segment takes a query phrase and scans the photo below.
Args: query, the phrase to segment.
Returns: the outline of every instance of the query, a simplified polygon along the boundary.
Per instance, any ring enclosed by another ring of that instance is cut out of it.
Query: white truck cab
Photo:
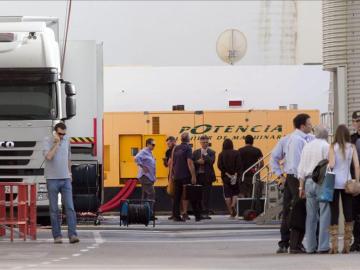
[[[75,88],[71,83],[63,81],[60,65],[61,61],[58,41],[53,30],[48,26],[52,24],[57,27],[57,19],[47,18],[15,17],[0,17],[0,142],[0,181],[31,182],[37,182],[38,198],[38,214],[48,216],[48,203],[46,185],[44,177],[44,159],[42,151],[42,140],[51,133],[55,124],[62,120],[68,120],[76,115]]]

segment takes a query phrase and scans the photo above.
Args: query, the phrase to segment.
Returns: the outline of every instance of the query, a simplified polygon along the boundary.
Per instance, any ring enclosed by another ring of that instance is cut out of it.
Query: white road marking
[[[192,239],[184,240],[186,239],[181,239],[175,240],[177,239],[173,239],[165,240],[167,239],[161,240],[107,240],[106,243],[132,243],[141,244],[152,243],[150,244],[159,243],[175,243],[173,244],[182,243],[205,243],[226,242],[254,242],[273,241],[277,241],[280,239],[278,238],[250,238],[246,239],[245,238],[241,239]]]
[[[51,263],[46,261],[41,263],[43,265],[47,265]]]
[[[82,252],[86,252],[90,250],[87,249],[86,249],[79,250]]]
[[[76,253],[71,255],[74,257],[77,257],[82,255],[80,253]]]
[[[54,260],[51,261],[53,262],[60,262],[62,260],[58,259],[54,259]]]
[[[100,244],[104,243],[104,240],[101,235],[99,231],[93,231],[93,233],[96,244]]]

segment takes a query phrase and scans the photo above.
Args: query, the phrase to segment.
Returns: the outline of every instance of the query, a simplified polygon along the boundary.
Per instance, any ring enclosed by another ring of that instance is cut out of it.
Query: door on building
[[[142,135],[120,135],[119,140],[119,152],[120,170],[119,174],[120,178],[136,178],[138,169],[135,161],[135,157],[137,153],[141,150],[142,146]]]

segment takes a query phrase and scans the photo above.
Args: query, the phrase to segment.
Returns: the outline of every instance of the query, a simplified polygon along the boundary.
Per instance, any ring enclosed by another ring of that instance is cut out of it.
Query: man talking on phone
[[[69,138],[66,134],[66,125],[63,123],[57,123],[54,128],[53,136],[47,137],[44,140],[43,148],[45,160],[45,176],[47,185],[49,204],[50,216],[52,228],[52,233],[55,244],[62,244],[61,222],[61,218],[59,214],[58,203],[58,194],[61,193],[63,203],[65,208],[67,224],[68,224],[68,237],[71,244],[77,243],[80,241],[77,235],[76,228],[76,214],[73,203],[72,194],[72,187],[71,180],[72,182],[71,165],[71,150]]]

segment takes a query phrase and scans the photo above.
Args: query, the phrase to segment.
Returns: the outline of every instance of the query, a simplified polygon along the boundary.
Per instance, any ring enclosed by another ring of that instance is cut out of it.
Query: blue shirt
[[[289,136],[285,136],[280,139],[275,147],[272,152],[271,156],[270,165],[272,169],[273,173],[274,173],[278,176],[279,176],[283,173],[280,163],[283,159],[284,163],[286,162],[285,157],[285,150],[288,138],[289,138]]]
[[[71,158],[71,150],[70,141],[68,136],[64,136],[60,141],[59,147],[58,147],[52,160],[45,159],[45,179],[66,179],[70,178],[69,165],[69,161]],[[44,158],[54,145],[54,138],[51,136],[45,138],[43,142],[43,152]]]
[[[312,141],[315,137],[311,134],[306,134],[297,128],[294,132],[282,138],[278,143],[274,149],[271,156],[271,167],[273,172],[279,177],[282,173],[297,175],[297,171],[300,161],[301,155],[303,148],[306,144],[308,142]],[[280,168],[280,163],[283,159],[283,170]]]
[[[139,167],[139,169],[138,178],[139,178],[145,175],[147,177],[152,181],[155,182],[156,180],[156,163],[155,159],[152,154],[151,149],[150,151],[147,147],[143,149],[135,156],[135,161]],[[144,172],[143,168],[141,167],[146,167],[148,170],[148,172]]]
[[[305,133],[298,129],[296,129],[290,136],[287,142],[285,152],[285,159],[286,161],[284,166],[284,170],[286,174],[292,174],[296,176],[297,176],[297,170],[299,166],[302,151],[307,142],[309,142],[314,139],[314,136],[305,134]]]

